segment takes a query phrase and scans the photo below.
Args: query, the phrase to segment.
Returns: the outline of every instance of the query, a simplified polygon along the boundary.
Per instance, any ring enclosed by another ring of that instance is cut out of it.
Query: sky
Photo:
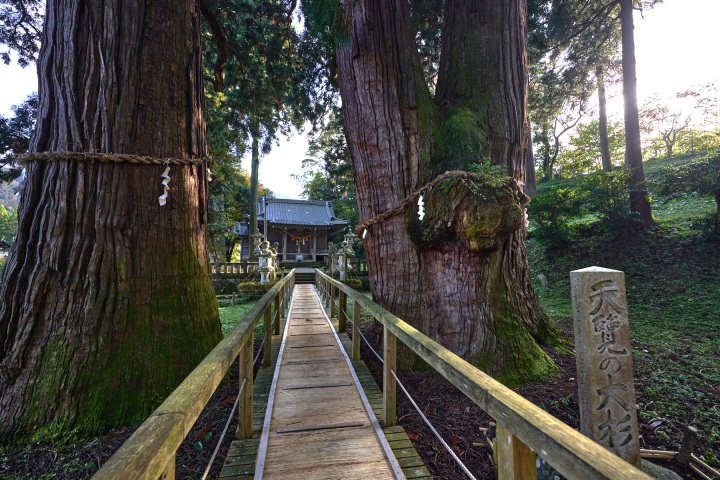
[[[720,55],[717,50],[720,45],[720,29],[717,25],[720,14],[720,0],[665,0],[651,10],[635,13],[635,37],[639,103],[656,93],[667,96],[691,87],[720,81]],[[307,141],[304,133],[297,133],[289,139],[285,139],[261,160],[259,181],[281,198],[300,198],[302,187],[291,175],[301,173],[301,164],[306,155]],[[0,64],[0,115],[11,115],[10,106],[22,102],[28,94],[37,89],[37,80],[34,66],[25,69]],[[610,115],[620,120],[622,116],[622,95],[616,95],[609,102]],[[243,168],[249,170],[249,158],[243,158]]]

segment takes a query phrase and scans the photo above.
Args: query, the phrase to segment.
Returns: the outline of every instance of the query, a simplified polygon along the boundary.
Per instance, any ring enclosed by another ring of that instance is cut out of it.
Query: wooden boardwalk
[[[257,375],[254,390],[253,438],[233,442],[219,478],[225,480],[272,478],[324,479],[329,478],[393,478],[424,479],[430,475],[401,426],[382,428],[376,417],[382,410],[382,395],[363,362],[349,362],[351,343],[346,334],[336,335],[337,319],[329,322],[322,309],[313,285],[296,285],[289,317],[281,322],[282,335],[273,336],[272,359],[277,368],[261,367]]]
[[[388,461],[386,452],[392,453],[367,402],[356,386],[356,381],[333,329],[323,312],[318,298],[312,285],[297,285],[278,361],[278,365],[271,389],[255,474],[256,478],[306,479],[310,478],[389,479],[396,478],[393,466],[401,479],[402,472],[397,463]]]

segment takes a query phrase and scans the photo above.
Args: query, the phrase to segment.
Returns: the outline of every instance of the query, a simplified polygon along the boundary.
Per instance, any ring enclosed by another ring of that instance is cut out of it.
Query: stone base
[[[648,475],[658,480],[683,480],[683,477],[673,471],[655,464],[647,460],[643,459],[641,461],[641,469]],[[537,463],[537,480],[566,480],[565,477],[561,476],[555,469],[538,456]]]
[[[658,480],[681,480],[684,478],[673,471],[653,463],[647,460],[643,459],[641,461],[641,468],[645,473],[654,478]]]

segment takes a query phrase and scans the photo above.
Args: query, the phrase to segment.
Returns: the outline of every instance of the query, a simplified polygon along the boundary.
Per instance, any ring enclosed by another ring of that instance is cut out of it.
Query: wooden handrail
[[[155,480],[159,478],[174,479],[175,453],[203,410],[235,359],[241,354],[252,363],[253,333],[261,317],[269,322],[267,313],[276,297],[280,297],[279,303],[275,303],[276,311],[283,313],[290,297],[295,275],[293,270],[268,291],[231,331],[205,358],[101,468],[92,478],[97,480],[114,479],[140,479]],[[252,376],[243,396],[248,395],[252,405]],[[249,427],[252,434],[252,411],[241,427]],[[270,349],[269,337],[264,345]],[[245,369],[252,373],[252,365]]]
[[[506,436],[498,434],[497,448],[505,450],[500,457],[518,463],[499,470],[500,478],[526,478],[527,457],[516,458],[524,452],[522,447],[526,446],[544,459],[566,478],[587,480],[594,479],[612,479],[616,480],[639,479],[651,479],[646,474],[570,427],[423,334],[410,325],[353,289],[316,269],[316,284],[322,294],[338,289],[364,308],[371,316],[382,324],[385,331],[407,346],[469,398],[494,418],[499,425],[498,432],[507,432]],[[357,331],[354,323],[353,332]],[[525,445],[517,445],[518,441]]]

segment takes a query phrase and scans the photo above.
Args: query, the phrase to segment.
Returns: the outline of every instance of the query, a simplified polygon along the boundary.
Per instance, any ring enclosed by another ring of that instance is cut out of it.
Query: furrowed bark
[[[20,203],[18,236],[0,284],[0,435],[5,440],[50,440],[92,434],[142,420],[187,374],[221,338],[218,315],[210,278],[207,251],[207,182],[205,165],[171,167],[169,203],[161,208],[157,197],[163,193],[160,176],[165,167],[70,161],[33,161],[27,165],[27,183]],[[43,46],[38,64],[40,81],[38,122],[30,151],[61,151],[124,153],[158,157],[198,158],[206,155],[198,13],[195,4],[177,0],[126,0],[92,1],[48,0]]]
[[[383,2],[367,0],[345,3],[350,40],[338,49],[339,77],[345,117],[345,128],[355,170],[361,223],[389,209],[446,170],[465,169],[488,158],[493,164],[505,166],[508,175],[518,182],[524,181],[525,125],[527,81],[525,45],[525,1],[475,3],[467,1],[451,0],[446,3],[442,56],[435,100],[431,100],[421,74],[405,1]],[[426,218],[420,223],[415,209],[372,227],[363,241],[369,264],[372,291],[376,301],[455,352],[471,360],[489,372],[512,383],[555,373],[556,367],[537,345],[536,340],[551,341],[556,333],[543,314],[531,286],[526,255],[523,213],[524,195],[509,186],[492,189],[455,179],[445,179],[426,195]],[[413,358],[401,355],[402,367],[409,367]],[[457,138],[457,131],[466,132],[466,137]]]

